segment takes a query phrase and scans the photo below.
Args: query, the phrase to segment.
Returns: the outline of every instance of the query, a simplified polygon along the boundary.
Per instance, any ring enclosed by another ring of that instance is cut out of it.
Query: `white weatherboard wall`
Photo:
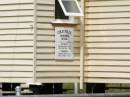
[[[57,82],[67,82],[65,83],[74,82],[79,82],[79,76],[80,70],[79,65],[80,67],[80,62],[79,51],[80,53],[79,46],[80,46],[79,41],[79,37],[80,33],[78,27],[74,29],[74,59],[72,60],[55,60],[55,29],[53,25],[51,23],[55,21],[55,0],[37,0],[37,12],[36,10],[37,16],[37,51],[37,55],[36,64],[37,62],[36,69],[36,81],[39,82],[44,82],[42,83],[48,82],[52,83]]]
[[[33,32],[32,28],[33,22],[33,0],[1,0],[0,3],[0,82],[30,82],[32,81],[33,73]]]
[[[130,83],[130,0],[90,0],[88,1],[86,0],[85,5],[86,3],[85,9],[86,7],[86,14],[85,19],[86,17],[85,24],[86,25],[85,32],[85,42],[86,52],[85,61],[85,77],[86,77],[85,81],[89,82],[110,83]]]
[[[80,74],[79,76],[80,71],[79,66],[80,68],[80,53],[79,55],[80,49],[80,36],[79,25],[75,26],[74,31],[74,56],[75,56],[73,60],[55,60],[55,33],[54,27],[51,23],[55,21],[55,0],[5,0],[1,0],[0,3],[0,82],[7,82],[28,83],[41,83],[52,82],[50,83],[59,82],[79,82]]]
[[[80,67],[81,63],[80,62],[80,29],[79,25],[75,26],[74,31],[74,60],[55,60],[55,29],[52,23],[55,19],[55,0],[1,0],[0,3],[0,82],[4,82],[39,83],[55,83],[59,82],[64,83],[75,82],[79,82],[81,77]],[[84,82],[105,83],[130,83],[130,21],[130,0],[88,0],[90,1],[85,0],[85,46],[84,73]]]

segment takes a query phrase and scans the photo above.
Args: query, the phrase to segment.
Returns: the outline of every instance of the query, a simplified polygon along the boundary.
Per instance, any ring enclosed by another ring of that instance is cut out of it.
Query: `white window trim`
[[[78,23],[76,19],[75,21],[75,18],[73,16],[69,16],[69,18],[67,19],[54,19],[56,20],[51,23],[71,23],[69,24],[73,23],[77,24]]]
[[[78,23],[77,19],[76,21],[74,17],[70,17],[70,15],[68,19],[55,19],[55,21],[52,21],[52,24],[72,24],[77,25]]]
[[[78,8],[80,12],[81,13],[77,13],[67,12],[61,0],[58,0],[60,5],[61,5],[61,7],[63,11],[66,16],[83,16],[82,10],[81,9],[79,5],[77,0],[74,0],[75,1]],[[71,1],[72,1],[72,0],[71,0]]]

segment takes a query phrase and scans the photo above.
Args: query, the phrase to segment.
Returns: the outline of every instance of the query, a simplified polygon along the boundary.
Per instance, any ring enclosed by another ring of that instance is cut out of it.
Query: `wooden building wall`
[[[0,82],[28,82],[32,81],[33,73],[33,29],[32,31],[33,23],[33,0],[1,0],[0,3]]]
[[[4,0],[0,2],[0,82],[33,82],[33,81],[42,83],[51,82],[49,83],[60,82],[79,82],[80,76],[80,25],[77,25],[74,30],[74,60],[68,61],[70,60],[55,60],[55,28],[52,24],[53,21],[55,21],[55,0]],[[130,54],[129,50],[130,46],[130,24],[130,1],[128,0],[85,0],[85,54],[84,52],[85,57],[84,61],[85,63],[84,68],[84,72],[85,82],[113,83],[129,83],[130,77],[130,58],[129,60]]]
[[[74,59],[69,61],[70,60],[55,60],[55,28],[52,24],[53,21],[55,21],[55,0],[3,0],[5,1],[0,1],[0,82],[14,82],[29,83],[27,82],[33,83],[38,82],[42,83],[51,82],[51,83],[56,82],[68,82],[66,83],[73,82],[78,82],[79,80],[80,74],[79,76],[80,71],[79,66],[80,68],[80,52],[79,48],[80,44],[80,36],[79,25],[76,26],[74,30]]]
[[[86,28],[85,29],[85,47],[86,51],[85,62],[85,74],[86,80],[87,82],[112,83],[130,83],[130,1],[128,0],[90,0],[88,1],[86,0],[85,5],[86,3],[85,9],[86,7],[85,13],[86,11],[85,20],[85,24]]]
[[[37,33],[36,31],[37,37],[37,48],[36,71],[36,81],[39,82],[52,82],[50,83],[59,82],[68,82],[66,83],[73,82],[78,82],[79,80],[79,74],[80,70],[79,68],[80,64],[80,60],[79,53],[80,52],[79,47],[79,37],[80,33],[78,28],[77,26],[74,32],[74,59],[69,61],[70,60],[55,60],[55,29],[54,31],[55,27],[51,23],[55,21],[55,0],[37,0],[37,12],[36,10],[37,16]]]

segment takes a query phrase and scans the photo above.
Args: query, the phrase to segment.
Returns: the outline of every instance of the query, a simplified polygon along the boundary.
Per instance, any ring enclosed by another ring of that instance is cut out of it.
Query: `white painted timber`
[[[23,83],[32,82],[33,74],[33,66],[32,68],[33,62],[33,30],[32,32],[33,26],[33,20],[34,22],[33,15],[33,9],[34,11],[33,2],[35,1],[31,0],[1,0],[0,3],[0,73],[0,82],[15,82],[19,83],[19,82]]]
[[[130,77],[130,73],[129,69],[130,63],[130,50],[129,52],[130,46],[130,25],[129,27],[130,21],[130,1],[128,0],[88,0],[90,1],[86,1],[86,7],[85,14],[86,12],[85,19],[85,53],[85,64],[84,68],[85,74],[84,72],[85,80],[86,82],[97,83],[129,83]]]

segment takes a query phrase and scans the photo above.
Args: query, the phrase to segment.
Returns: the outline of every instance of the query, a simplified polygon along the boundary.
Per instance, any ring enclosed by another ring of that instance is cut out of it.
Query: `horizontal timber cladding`
[[[33,77],[33,29],[33,20],[34,22],[33,15],[33,9],[34,11],[33,4],[33,0],[1,0],[0,3],[0,82],[31,82]]]
[[[86,54],[85,59],[85,64],[84,68],[85,72],[85,80],[86,82],[111,83],[130,83],[130,70],[129,72],[130,66],[130,24],[130,1],[128,0],[90,0],[88,1],[86,0],[85,5],[86,3],[85,10],[86,15],[85,18],[85,27],[86,25],[85,32],[85,50]]]
[[[79,75],[80,57],[79,55],[80,51],[80,37],[79,26],[75,28],[74,35],[74,59],[72,60],[55,60],[55,28],[51,23],[55,21],[55,0],[37,0],[37,12],[36,10],[37,16],[37,53],[37,57],[36,74],[36,78],[37,82],[45,83],[50,82],[48,83],[69,82],[78,82],[79,80]]]

